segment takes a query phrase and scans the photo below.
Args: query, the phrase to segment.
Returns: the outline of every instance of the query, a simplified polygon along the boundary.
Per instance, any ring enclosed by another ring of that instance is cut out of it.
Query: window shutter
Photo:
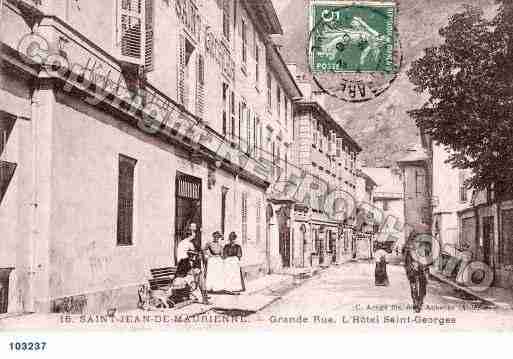
[[[197,62],[196,81],[196,115],[200,117],[204,116],[205,98],[204,88],[205,80],[205,63],[203,55],[198,54],[196,64]]]
[[[244,191],[242,194],[242,201],[241,205],[242,215],[242,241],[244,244],[247,243],[247,221],[248,211],[247,204],[248,194]]]
[[[146,5],[145,14],[145,28],[146,32],[145,34],[146,38],[145,45],[145,71],[148,72],[154,70],[154,0],[145,0],[145,7]]]
[[[258,199],[256,205],[256,242],[259,243],[261,242],[261,205],[262,203],[260,199]]]
[[[184,35],[179,35],[178,51],[177,52],[178,56],[177,67],[178,65],[177,72],[177,80],[178,82],[177,87],[178,101],[187,108],[187,98],[185,84],[186,57],[185,40]]]
[[[132,245],[133,223],[134,184],[134,176],[136,160],[123,155],[119,155],[118,193],[118,209],[117,232],[117,245]]]
[[[144,24],[145,16],[145,6],[142,6],[142,0],[119,0],[120,7],[118,12],[119,16],[118,21],[119,29],[118,29],[120,49],[120,54],[121,60],[142,65],[144,64],[144,59],[143,57],[146,37],[145,36],[146,29]]]
[[[336,138],[336,157],[341,158],[342,156],[342,139],[340,138]]]
[[[251,111],[248,106],[247,112],[246,127],[246,142],[247,148],[246,153],[249,154],[251,153]]]
[[[15,170],[18,164],[5,161],[0,161],[0,205],[7,191],[9,185],[14,175]]]

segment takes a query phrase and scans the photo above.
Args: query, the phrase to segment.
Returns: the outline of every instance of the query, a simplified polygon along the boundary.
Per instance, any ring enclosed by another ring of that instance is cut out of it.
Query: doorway
[[[175,187],[175,201],[176,205],[175,210],[175,230],[174,253],[175,264],[176,262],[176,251],[178,243],[186,236],[186,233],[191,223],[195,223],[197,226],[197,236],[195,240],[197,246],[202,247],[201,233],[202,223],[202,183],[201,178],[194,177],[177,171]]]
[[[494,217],[484,217],[483,220],[483,262],[489,266],[492,264],[492,246],[494,235]]]
[[[291,262],[290,253],[291,255],[290,227],[285,223],[280,224],[279,235],[279,242],[280,252],[282,260],[283,266],[284,268],[288,268],[291,266]]]

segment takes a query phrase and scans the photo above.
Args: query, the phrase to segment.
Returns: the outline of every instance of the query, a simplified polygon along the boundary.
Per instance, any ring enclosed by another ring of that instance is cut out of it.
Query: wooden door
[[[175,216],[175,239],[174,248],[175,264],[176,262],[176,251],[177,245],[186,235],[191,223],[195,223],[197,226],[197,232],[196,245],[201,247],[202,245],[201,235],[202,219],[202,186],[201,179],[183,173],[177,172],[176,180],[175,201],[176,199]]]

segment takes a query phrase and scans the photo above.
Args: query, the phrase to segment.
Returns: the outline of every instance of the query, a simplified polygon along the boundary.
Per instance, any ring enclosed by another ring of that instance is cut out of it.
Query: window
[[[277,87],[277,94],[276,92],[277,100],[277,108],[278,120],[280,120],[281,110],[281,89],[278,85]]]
[[[199,54],[197,56],[197,68],[196,75],[197,79],[196,84],[196,115],[200,117],[204,116],[205,98],[205,89],[204,91],[205,85],[205,64],[203,55]]]
[[[135,166],[137,161],[134,159],[120,154],[118,166],[119,170],[118,177],[118,208],[117,231],[117,246],[125,246],[132,245],[133,241],[132,235],[133,233],[133,215],[134,193],[134,176]]]
[[[226,187],[222,187],[221,192],[221,233],[225,234],[226,225],[225,227],[226,217],[226,202],[227,196],[229,189]]]
[[[247,243],[247,226],[248,212],[248,208],[247,204],[248,202],[248,194],[245,192],[243,192],[242,195],[241,211],[242,217],[242,226],[241,230],[242,236],[242,242],[243,244]]]
[[[286,148],[284,160],[285,172],[285,177],[287,177],[288,173],[288,153]]]
[[[231,138],[233,142],[235,139],[236,118],[235,115],[235,95],[233,91],[231,91],[230,96],[230,111],[231,121],[230,128]]]
[[[259,143],[258,147],[259,151],[259,157],[262,157],[263,143],[263,125],[260,121],[259,126]]]
[[[247,141],[246,132],[245,130],[247,125],[246,124],[246,114],[247,106],[245,102],[241,101],[239,104],[239,131],[238,135],[239,139],[238,140],[240,149],[245,149],[245,148]]]
[[[145,34],[146,38],[145,47],[145,72],[153,71],[154,67],[154,5],[153,0],[145,0],[145,6],[146,4],[145,13],[145,28],[146,32]]]
[[[272,80],[271,75],[269,72],[267,75],[267,103],[268,109],[269,111],[272,107]]]
[[[467,202],[468,198],[467,194],[466,177],[464,172],[462,171],[460,171],[459,176],[459,192],[460,202]]]
[[[10,183],[14,175],[15,171],[17,167],[17,165],[18,164],[5,161],[0,161],[0,205],[6,193]]]
[[[222,85],[222,98],[223,102],[222,123],[222,132],[223,136],[227,136],[227,123],[228,121],[227,106],[228,86],[225,82]],[[231,100],[230,102],[230,107],[231,105]]]
[[[336,156],[339,158],[343,157],[342,156],[342,147],[343,143],[341,138],[337,138],[336,141]]]
[[[287,97],[284,97],[284,110],[285,124],[287,127],[288,123],[288,101]]]
[[[260,77],[260,53],[259,49],[256,38],[255,41],[255,82],[257,89],[259,89]]]
[[[314,119],[312,122],[312,142],[315,147],[317,147],[318,141],[318,134],[317,125],[317,121]]]
[[[272,150],[272,161],[273,165],[276,165],[276,146],[274,140],[271,144]]]
[[[260,120],[255,116],[253,122],[253,156],[256,157],[257,157],[258,149],[258,129]]]
[[[178,99],[180,103],[186,107],[188,106],[189,90],[189,79],[190,69],[189,67],[191,58],[194,51],[194,46],[186,39],[184,35],[180,34],[179,37],[179,49],[177,53],[179,58],[177,64],[177,70],[178,74],[177,78],[178,82]]]
[[[423,172],[421,171],[415,170],[415,191],[416,197],[423,196],[425,193],[425,184],[424,179],[425,181],[425,176]]]
[[[198,55],[198,82],[202,85],[206,84],[205,83],[205,64],[203,55],[199,54]]]
[[[248,107],[247,109],[246,128],[246,154],[250,155],[251,151],[251,137],[252,139],[251,132],[251,127],[252,129],[251,122],[251,111]]]
[[[243,19],[242,21],[242,59],[243,65],[246,65],[247,61],[247,25],[245,21]]]
[[[223,20],[222,18],[223,24],[223,36],[224,36],[226,40],[230,41],[230,5],[229,0],[223,0]]]
[[[261,238],[261,207],[262,203],[260,199],[258,199],[256,203],[256,241],[259,242],[260,242]]]
[[[324,149],[324,131],[323,126],[319,124],[318,126],[319,138],[319,150],[322,152]]]
[[[132,63],[143,65],[146,71],[151,71],[153,68],[153,50],[154,46],[153,37],[153,21],[154,15],[153,0],[122,0],[118,2],[118,21],[119,27],[117,30],[118,35],[119,51],[122,60]]]

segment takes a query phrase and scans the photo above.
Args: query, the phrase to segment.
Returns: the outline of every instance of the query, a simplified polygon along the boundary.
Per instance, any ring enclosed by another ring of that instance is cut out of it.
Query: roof
[[[407,150],[407,155],[396,162],[399,164],[403,164],[417,162],[423,162],[428,160],[429,158],[424,148],[419,144],[415,144]]]
[[[403,199],[403,188],[402,179],[400,174],[396,173],[393,169],[385,167],[380,168],[372,167],[365,167],[361,170],[372,178],[376,182],[377,186],[375,189],[375,198]]]
[[[258,17],[259,23],[268,34],[278,34],[283,35],[283,30],[280,22],[275,8],[271,0],[243,0],[243,2],[247,8],[251,9],[255,14]]]
[[[301,107],[306,108],[311,108],[315,110],[324,118],[331,122],[333,126],[337,128],[338,132],[339,132],[343,135],[345,140],[347,140],[355,147],[357,152],[361,152],[363,150],[360,146],[343,128],[338,122],[334,120],[332,116],[316,101],[303,101],[296,102],[297,110],[301,109]]]
[[[289,68],[286,64],[280,52],[275,44],[269,41],[267,48],[267,60],[271,67],[275,70],[274,74],[279,77],[281,83],[292,99],[303,97],[303,95]]]
[[[378,184],[375,182],[373,178],[364,172],[362,171],[364,170],[358,170],[357,173],[357,175],[364,179],[367,185],[374,186],[372,187],[377,187]]]

